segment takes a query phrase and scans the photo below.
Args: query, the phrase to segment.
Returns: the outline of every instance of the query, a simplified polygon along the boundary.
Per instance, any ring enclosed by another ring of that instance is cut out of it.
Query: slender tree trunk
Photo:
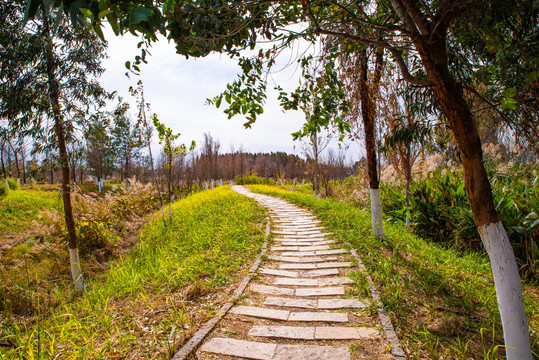
[[[375,236],[379,238],[383,237],[382,212],[382,205],[380,196],[378,172],[377,167],[376,146],[375,141],[375,113],[374,102],[370,93],[368,81],[368,61],[366,49],[362,49],[359,58],[359,91],[361,106],[361,111],[365,135],[366,156],[367,164],[367,171],[369,182],[371,205],[372,228]]]
[[[506,232],[498,216],[494,205],[490,183],[483,163],[481,142],[468,105],[464,99],[460,85],[455,82],[447,67],[447,55],[445,51],[445,29],[443,34],[434,34],[428,41],[417,38],[414,42],[420,55],[427,74],[433,84],[432,89],[434,95],[448,120],[457,142],[461,156],[465,186],[468,194],[473,215],[484,245],[490,258],[504,335],[507,358],[511,360],[523,360],[532,359],[529,337],[529,329],[527,323],[519,274],[515,257]]]
[[[49,166],[50,178],[50,184],[54,184],[54,174],[52,161],[52,157],[50,153],[51,152],[47,152],[48,156],[47,157]]]
[[[8,179],[7,178],[6,174],[6,170],[4,160],[4,152],[5,154],[4,147],[4,141],[0,146],[0,159],[2,168],[2,172],[4,180]]]
[[[24,148],[21,147],[21,155],[22,165],[23,179],[23,183],[26,187],[27,180],[26,175],[26,156]]]
[[[14,146],[10,143],[9,145],[11,146],[13,153],[15,161],[15,166],[17,173],[17,178],[20,179],[20,168],[19,164],[17,151],[15,150]]]
[[[8,177],[11,178],[12,176],[12,165],[11,156],[10,145],[8,141],[7,152],[7,157],[8,173]]]
[[[318,157],[319,153],[318,144],[318,137],[315,133],[312,137],[314,157],[314,179],[313,184],[315,195],[319,196],[318,195],[320,191],[319,192],[319,187],[318,162]]]
[[[59,100],[60,92],[60,85],[57,79],[54,70],[53,46],[48,21],[48,14],[44,13],[43,19],[45,32],[48,41],[47,54],[47,68],[49,87],[49,94],[51,102],[54,119],[54,123],[58,146],[60,154],[60,163],[62,170],[62,194],[64,209],[65,220],[68,233],[68,239],[71,273],[76,289],[81,292],[84,290],[84,286],[79,257],[77,242],[77,237],[72,207],[71,199],[69,159],[66,144],[62,117],[61,117]]]
[[[412,177],[412,153],[411,144],[407,142],[406,146],[406,150],[404,161],[404,168],[406,184],[405,187],[405,205],[408,210],[410,204],[409,201],[410,193],[410,189]],[[410,225],[410,218],[406,212],[405,224],[408,226]]]

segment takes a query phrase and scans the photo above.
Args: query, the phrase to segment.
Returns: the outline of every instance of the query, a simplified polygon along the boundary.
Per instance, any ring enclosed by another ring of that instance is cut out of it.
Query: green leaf
[[[130,17],[133,24],[137,24],[141,22],[145,22],[149,20],[149,19],[152,15],[152,11],[144,6],[140,6],[131,11]]]
[[[98,19],[102,19],[106,17],[109,14],[113,12],[110,10],[104,10],[100,12],[99,11],[98,18]]]
[[[80,8],[80,12],[85,16],[91,20],[93,21],[94,20],[94,16],[92,12],[88,9],[84,8]]]
[[[131,67],[131,62],[130,61],[126,61],[125,63],[125,67],[128,69],[132,68]]]

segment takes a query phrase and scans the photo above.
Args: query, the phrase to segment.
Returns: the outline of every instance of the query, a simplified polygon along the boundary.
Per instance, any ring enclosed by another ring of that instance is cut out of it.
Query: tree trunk
[[[10,145],[8,141],[7,152],[7,157],[8,173],[8,177],[11,178],[12,176],[12,165],[11,156]]]
[[[52,157],[49,151],[48,153],[48,160],[50,176],[50,184],[54,184],[54,174],[52,161]]]
[[[373,232],[377,238],[383,237],[382,212],[382,206],[380,196],[376,154],[374,118],[375,116],[374,102],[369,92],[368,77],[368,61],[366,49],[362,49],[360,54],[359,61],[359,93],[361,105],[361,113],[364,127],[367,165],[367,171],[369,183],[371,202],[371,212]]]
[[[49,87],[49,94],[51,102],[54,119],[54,123],[58,146],[60,154],[60,163],[62,170],[62,194],[65,220],[68,233],[68,242],[72,277],[76,288],[80,292],[84,291],[84,286],[79,257],[78,253],[77,238],[70,193],[70,177],[69,160],[65,138],[62,117],[61,117],[59,100],[60,90],[60,85],[57,80],[54,70],[53,57],[53,46],[48,21],[48,14],[44,14],[43,18],[45,33],[48,39],[47,55],[47,68]]]
[[[447,65],[447,56],[445,50],[445,35],[440,36],[436,33],[428,42],[419,38],[414,41],[421,58],[427,74],[433,84],[432,89],[434,95],[448,120],[457,142],[462,160],[464,180],[474,218],[480,234],[490,259],[495,285],[499,309],[503,328],[507,358],[511,360],[523,360],[532,359],[528,329],[518,268],[514,254],[505,230],[499,219],[494,205],[490,183],[483,163],[481,142],[468,105],[462,96],[462,88],[455,81],[449,72]]]
[[[411,144],[407,142],[406,147],[406,152],[404,162],[404,167],[406,184],[405,189],[405,205],[407,209],[405,220],[405,224],[410,227],[410,218],[408,215],[410,189],[412,177],[412,153]]]
[[[27,180],[26,175],[26,156],[24,148],[21,148],[21,157],[22,165],[23,179],[23,183],[26,187]]]
[[[6,180],[7,178],[6,174],[6,170],[4,160],[4,143],[2,143],[0,147],[0,158],[2,169],[3,178]]]
[[[12,148],[15,161],[15,165],[17,173],[17,178],[20,179],[20,168],[18,158],[17,151],[16,153],[15,149],[11,143],[10,144],[11,148]]]

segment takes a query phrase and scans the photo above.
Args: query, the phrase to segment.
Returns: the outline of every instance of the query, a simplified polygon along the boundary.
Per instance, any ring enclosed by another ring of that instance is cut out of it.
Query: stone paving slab
[[[284,262],[301,263],[313,263],[320,262],[333,261],[338,259],[335,257],[304,257],[306,258],[300,257],[290,257],[274,255],[269,255],[267,259],[280,261]]]
[[[363,339],[367,339],[379,336],[380,332],[376,329],[365,327],[315,327],[315,340],[340,340]]]
[[[286,270],[299,270],[318,269],[341,268],[351,267],[353,263],[349,262],[324,262],[319,264],[313,263],[314,264],[308,263],[291,263],[279,264],[279,269]]]
[[[272,360],[276,351],[277,344],[256,342],[226,338],[213,338],[206,342],[200,349],[201,351],[233,356],[242,357],[250,359],[265,360]]]
[[[364,308],[368,306],[367,304],[363,302],[356,299],[319,299],[317,303],[317,308],[324,309],[335,309],[356,308]]]
[[[351,267],[353,264],[350,262],[327,262],[325,263],[317,264],[317,268],[321,269],[330,268],[344,268]]]
[[[318,270],[309,270],[301,272],[301,276],[306,277],[321,277],[339,275],[339,270],[337,269],[320,269]],[[286,270],[281,270],[284,271]]]
[[[298,272],[293,271],[281,270],[265,268],[261,268],[260,270],[259,268],[259,272],[263,274],[270,275],[286,277],[298,277]]]
[[[359,328],[358,327],[322,326],[310,327],[312,326],[292,326],[270,325],[255,325],[248,331],[248,336],[252,336],[272,338],[308,340],[354,340],[367,339],[379,336],[379,332],[376,329],[363,327]]]
[[[300,297],[321,296],[330,296],[345,295],[345,287],[317,287],[315,288],[300,288],[295,290],[295,295]]]
[[[277,264],[279,265],[279,269],[284,270],[305,270],[318,269],[317,264],[313,263],[286,263],[284,264]]]
[[[266,306],[292,307],[299,308],[315,309],[318,305],[318,300],[302,299],[285,298],[279,297],[267,297],[263,304]]]
[[[316,322],[348,322],[348,313],[326,312],[291,312],[288,317],[288,321],[293,321]]]
[[[319,284],[318,279],[296,278],[275,278],[273,282],[275,285],[296,286],[319,286]]]
[[[272,252],[273,251],[311,251],[324,250],[328,250],[332,249],[327,245],[323,245],[313,246],[306,244],[305,245],[291,246],[275,246],[271,247]]]
[[[282,321],[288,320],[290,313],[289,311],[285,310],[272,309],[259,307],[249,306],[234,306],[229,312],[240,315],[244,315],[253,317],[269,319],[276,320],[284,320]]]
[[[289,326],[275,326],[259,325],[255,325],[248,331],[248,336],[253,336],[273,338],[297,339],[304,340],[314,340],[315,327]]]
[[[290,257],[296,257],[319,256],[314,252],[305,252],[293,251],[289,251],[287,252],[283,252],[280,254],[281,256]]]
[[[292,286],[326,286],[345,285],[354,283],[354,281],[348,278],[344,277],[329,277],[327,278],[314,279],[310,278],[274,278],[273,284],[277,285]]]
[[[250,286],[250,290],[256,292],[265,294],[276,295],[294,296],[296,291],[293,289],[278,287],[265,285],[253,284]]]
[[[302,360],[306,359],[311,360],[350,360],[350,352],[348,347],[327,346],[305,345],[278,345],[274,356],[272,360]]]
[[[358,308],[364,308],[368,306],[367,304],[356,299],[343,299],[339,298],[331,299],[321,299],[315,300],[291,298],[275,297],[267,297],[263,304],[266,306],[295,307],[299,308],[318,309],[335,309]]]
[[[284,246],[298,246],[302,245],[315,246],[326,245],[333,244],[336,242],[332,240],[316,241],[297,241],[281,240],[281,245]]]
[[[328,237],[322,233],[318,234],[309,234],[293,233],[295,234],[289,233],[291,234],[280,234],[282,235],[275,234],[278,236],[276,241],[303,241],[307,242],[311,241],[324,241],[328,240]]]
[[[324,278],[318,279],[318,285],[321,286],[326,286],[343,285],[352,284],[355,282],[351,279],[346,277],[330,277],[328,278]]]
[[[331,249],[329,250],[320,250],[315,252],[317,256],[318,255],[332,255],[348,253],[348,250],[344,249]]]

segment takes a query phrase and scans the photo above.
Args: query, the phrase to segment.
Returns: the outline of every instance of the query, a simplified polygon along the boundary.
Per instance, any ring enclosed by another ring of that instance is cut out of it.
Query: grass
[[[79,297],[58,291],[56,296],[62,304],[49,314],[40,316],[40,297],[34,294],[38,309],[30,322],[22,322],[6,310],[0,329],[0,341],[12,340],[20,346],[17,350],[0,349],[0,358],[13,358],[17,356],[28,359],[75,358],[110,359],[169,358],[186,339],[225,302],[260,250],[264,236],[265,213],[254,201],[232,192],[228,187],[221,187],[212,191],[195,194],[173,204],[173,221],[165,227],[158,212],[142,230],[139,242],[129,254],[111,264],[107,275],[86,281],[89,291]],[[33,280],[29,278],[27,292],[33,293]]]
[[[311,208],[326,227],[342,239],[351,243],[358,252],[381,293],[381,298],[393,321],[402,343],[410,358],[492,359],[503,358],[503,338],[489,261],[485,255],[472,253],[461,256],[458,251],[427,242],[413,234],[404,225],[384,223],[385,240],[380,240],[372,236],[370,214],[353,206],[326,199],[318,199],[308,194],[283,190],[273,186],[253,185],[251,189],[257,192],[281,197],[298,205]],[[534,356],[539,358],[539,290],[530,284],[524,284],[524,294]],[[456,331],[453,335],[441,335],[429,330],[427,325],[452,318],[457,320]]]
[[[60,210],[63,208],[59,192],[34,189],[23,190],[22,189],[9,191],[5,197],[0,197],[0,233],[8,231],[12,233],[20,233],[25,231],[32,227],[32,220],[39,221],[39,214],[41,210],[55,209]]]

